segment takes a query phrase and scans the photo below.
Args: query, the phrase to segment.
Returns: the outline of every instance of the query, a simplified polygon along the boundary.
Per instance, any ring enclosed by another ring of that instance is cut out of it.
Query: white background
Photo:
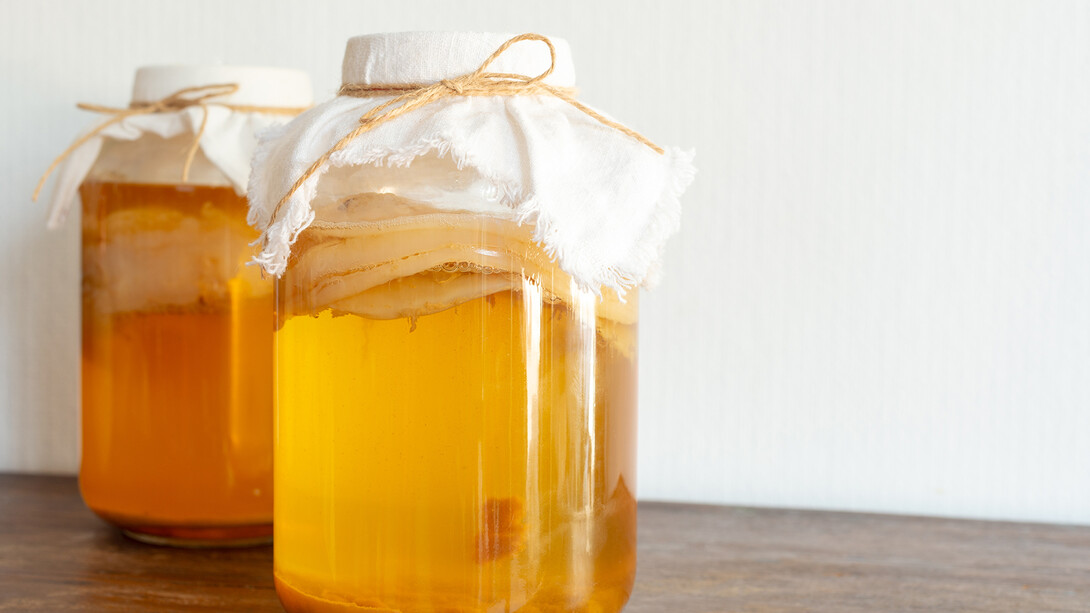
[[[74,472],[78,465],[78,232],[74,222],[55,234],[44,231],[45,207],[28,199],[38,174],[93,117],[73,109],[76,101],[126,105],[133,71],[140,64],[217,62],[290,66],[310,71],[321,101],[337,88],[343,43],[349,35],[376,31],[440,29],[543,32],[570,40],[584,98],[660,142],[696,148],[699,176],[684,200],[684,228],[668,249],[664,284],[644,297],[641,328],[640,496],[647,498],[1090,523],[1090,2],[986,1],[656,2],[631,0],[303,2],[190,0],[185,2],[0,0],[0,436],[0,470]]]

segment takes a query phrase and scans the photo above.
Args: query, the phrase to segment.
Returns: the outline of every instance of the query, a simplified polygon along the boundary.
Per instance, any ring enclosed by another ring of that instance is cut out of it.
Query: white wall
[[[652,498],[1090,523],[1090,2],[989,1],[655,2],[641,0],[303,2],[191,0],[177,3],[0,0],[0,109],[2,210],[0,245],[0,470],[75,472],[78,462],[78,238],[74,223],[53,235],[43,231],[45,208],[28,200],[38,173],[92,118],[73,109],[75,101],[126,104],[133,68],[144,63],[213,62],[284,65],[310,70],[322,100],[337,88],[343,40],[356,33],[412,29],[538,31],[570,39],[585,98],[660,142],[695,147],[700,174],[685,200],[684,228],[669,250],[664,284],[644,297],[642,319],[640,494]]]

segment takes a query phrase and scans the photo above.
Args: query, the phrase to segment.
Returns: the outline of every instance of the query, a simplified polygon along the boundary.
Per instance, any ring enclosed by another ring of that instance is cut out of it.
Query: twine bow
[[[302,108],[235,105],[212,101],[212,99],[236,93],[239,89],[239,84],[227,83],[183,88],[157,101],[132,103],[129,108],[117,108],[87,103],[78,103],[77,107],[82,110],[111,115],[112,117],[97,126],[74,142],[56,157],[40,178],[32,197],[36,201],[48,178],[65,159],[81,146],[104,131],[105,129],[130,117],[155,113],[176,112],[196,105],[202,109],[202,120],[187,151],[182,171],[182,183],[187,182],[190,169],[198,149],[207,124],[209,105],[216,105],[240,112],[253,112],[287,114],[297,114],[306,109]]]
[[[271,218],[275,219],[280,210],[295,192],[325,164],[329,161],[330,157],[361,135],[384,123],[411,111],[448,97],[463,96],[493,96],[550,95],[565,101],[592,118],[631,137],[660,154],[664,153],[663,149],[637,132],[605,117],[578,101],[573,94],[573,90],[547,84],[543,81],[555,70],[556,54],[554,46],[548,38],[539,34],[527,33],[509,39],[499,47],[474,72],[454,78],[442,80],[434,84],[403,84],[389,85],[343,84],[338,94],[353,97],[371,97],[395,95],[392,99],[373,108],[360,117],[358,126],[339,140],[325,153],[313,162],[275,206]],[[523,40],[541,41],[549,48],[550,65],[543,73],[533,77],[521,74],[487,72],[487,68],[512,45]]]

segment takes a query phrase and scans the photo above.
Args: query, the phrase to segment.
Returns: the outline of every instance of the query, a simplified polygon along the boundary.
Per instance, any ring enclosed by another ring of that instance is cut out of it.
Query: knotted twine
[[[339,140],[327,151],[313,162],[294,183],[273,209],[270,219],[275,219],[281,209],[296,191],[328,162],[331,156],[365,133],[384,123],[411,111],[446,98],[461,96],[495,96],[550,95],[560,99],[603,124],[617,130],[663,155],[664,150],[637,132],[600,114],[576,99],[573,90],[547,84],[543,81],[555,70],[556,54],[554,46],[548,38],[539,34],[527,33],[510,38],[500,46],[473,72],[450,79],[445,79],[433,84],[371,84],[345,83],[339,90],[338,95],[361,98],[396,96],[392,99],[373,108],[360,117],[358,126]],[[486,72],[488,66],[514,44],[526,40],[540,41],[547,46],[550,54],[550,65],[543,73],[532,77],[520,74]]]
[[[295,115],[305,111],[306,107],[279,107],[227,104],[211,99],[236,93],[239,89],[239,84],[227,83],[183,88],[157,101],[132,103],[128,108],[117,108],[87,103],[78,103],[77,107],[82,110],[111,115],[111,118],[100,124],[74,142],[56,157],[41,177],[31,198],[36,201],[48,178],[65,159],[81,146],[111,126],[133,116],[157,113],[177,112],[190,107],[196,106],[202,108],[202,120],[186,153],[181,179],[183,183],[188,182],[189,172],[206,128],[208,117],[208,106],[213,105],[221,106],[233,111],[242,112]]]

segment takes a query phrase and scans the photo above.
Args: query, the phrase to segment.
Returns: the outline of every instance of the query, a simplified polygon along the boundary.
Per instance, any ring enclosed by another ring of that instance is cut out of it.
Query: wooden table
[[[640,503],[640,558],[637,586],[626,613],[780,612],[785,611],[857,612],[899,611],[1090,612],[1090,527],[1081,527],[951,520],[860,514]],[[0,611],[280,611],[271,580],[271,548],[189,551],[147,546],[130,541],[94,517],[81,503],[74,478],[0,475]]]

